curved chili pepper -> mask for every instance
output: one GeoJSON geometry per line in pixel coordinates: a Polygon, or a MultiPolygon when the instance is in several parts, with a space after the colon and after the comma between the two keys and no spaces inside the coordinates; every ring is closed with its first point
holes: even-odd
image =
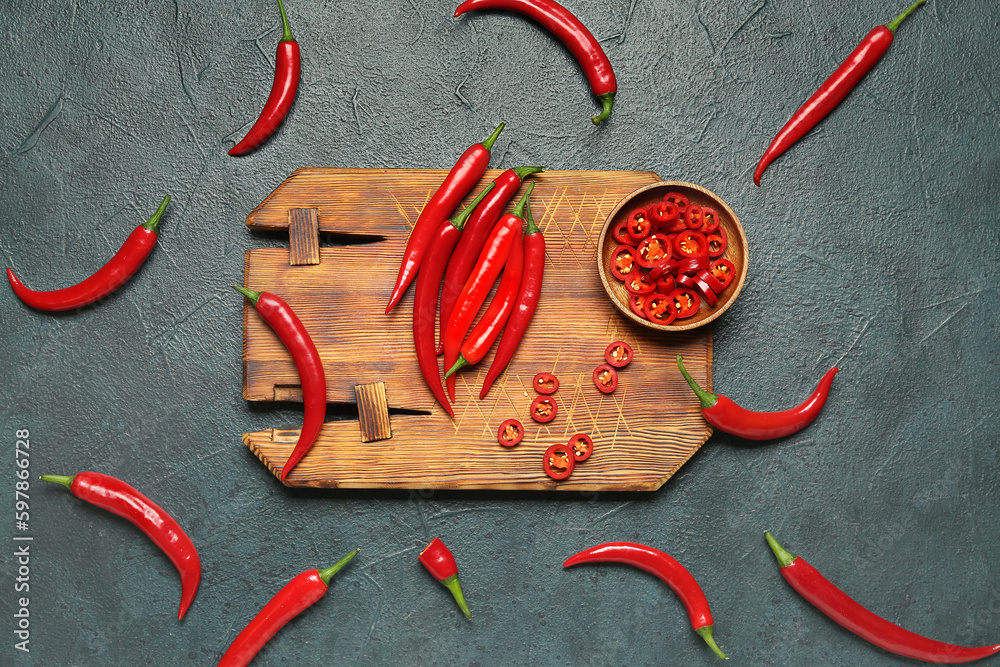
{"type": "Polygon", "coordinates": [[[440,538],[435,537],[430,543],[418,556],[418,560],[428,571],[432,576],[450,591],[459,607],[467,619],[471,620],[471,613],[464,597],[457,573],[457,565],[453,555],[440,538]]]}
{"type": "Polygon", "coordinates": [[[49,291],[37,291],[29,289],[17,277],[11,269],[7,267],[7,277],[16,295],[28,306],[44,311],[63,311],[81,307],[94,302],[113,292],[124,283],[140,268],[155,246],[158,235],[159,222],[170,200],[170,195],[166,195],[148,221],[135,228],[112,259],[89,277],[70,287],[49,291]]]}
{"type": "Polygon", "coordinates": [[[645,545],[628,542],[610,542],[595,546],[572,556],[564,562],[564,568],[583,563],[621,563],[631,565],[657,577],[669,586],[677,595],[684,605],[694,630],[720,658],[728,659],[715,642],[712,633],[714,623],[708,603],[701,588],[688,570],[675,559],[664,552],[645,545]]]}
{"type": "Polygon", "coordinates": [[[579,19],[564,7],[553,0],[467,0],[458,6],[454,15],[457,17],[470,10],[500,10],[517,12],[527,16],[540,24],[562,42],[578,61],[589,81],[592,91],[602,105],[601,113],[592,117],[592,121],[596,126],[608,118],[611,112],[617,88],[616,78],[610,62],[598,41],[579,19]]]}
{"type": "Polygon", "coordinates": [[[409,236],[397,278],[385,311],[386,315],[396,306],[419,269],[433,236],[443,222],[447,220],[451,213],[477,182],[485,171],[489,161],[491,148],[506,124],[501,123],[482,144],[474,144],[466,150],[449,172],[443,182],[422,210],[409,236]]]}
{"type": "Polygon", "coordinates": [[[891,23],[873,28],[848,57],[805,103],[798,109],[771,142],[758,163],[753,178],[756,185],[760,187],[760,178],[769,165],[830,113],[840,103],[883,56],[893,41],[895,31],[908,16],[927,0],[917,0],[891,23]]]}
{"type": "Polygon", "coordinates": [[[976,647],[959,646],[930,639],[907,630],[878,616],[862,606],[827,579],[809,563],[784,549],[769,532],[765,532],[765,537],[778,562],[782,576],[799,594],[836,623],[865,640],[889,652],[927,662],[952,664],[969,662],[987,657],[1000,652],[1000,644],[976,647]]]}
{"type": "Polygon", "coordinates": [[[130,485],[116,478],[96,472],[82,472],[73,476],[51,475],[42,475],[40,480],[62,484],[67,487],[73,495],[95,506],[108,511],[131,522],[150,538],[167,556],[177,569],[181,579],[182,593],[177,619],[182,619],[193,601],[198,589],[201,577],[200,559],[194,544],[176,521],[154,502],[130,485]]]}
{"type": "Polygon", "coordinates": [[[259,315],[274,331],[290,353],[299,376],[303,394],[304,418],[298,441],[281,471],[280,479],[283,483],[291,471],[312,447],[324,423],[326,410],[326,381],[323,366],[317,349],[304,325],[288,304],[281,297],[269,292],[258,292],[239,286],[232,286],[251,301],[259,315]]]}
{"type": "Polygon", "coordinates": [[[486,355],[501,332],[513,309],[521,281],[523,265],[523,247],[521,230],[519,225],[515,230],[508,258],[503,270],[503,274],[493,299],[482,317],[461,347],[459,358],[446,374],[446,378],[465,366],[479,363],[486,355]]]}
{"type": "Polygon", "coordinates": [[[296,95],[300,77],[301,65],[299,45],[292,35],[282,0],[277,0],[282,22],[283,35],[277,46],[274,78],[269,96],[257,120],[242,140],[229,150],[231,156],[241,156],[257,148],[273,134],[289,112],[296,95]]]}
{"type": "Polygon", "coordinates": [[[491,182],[461,214],[442,224],[432,243],[430,252],[418,275],[414,296],[413,313],[413,338],[418,364],[423,378],[441,406],[454,418],[454,413],[442,386],[435,348],[435,320],[439,290],[445,268],[469,218],[495,186],[491,182]]]}
{"type": "MultiPolygon", "coordinates": [[[[443,337],[444,357],[444,368],[451,368],[458,360],[462,344],[475,316],[491,290],[497,277],[507,261],[513,240],[520,235],[521,216],[528,203],[534,185],[532,181],[512,212],[503,216],[494,227],[480,255],[476,265],[461,292],[447,324],[443,337]]],[[[453,375],[445,379],[450,400],[455,401],[455,379],[453,375]]]]}
{"type": "Polygon", "coordinates": [[[536,310],[540,296],[544,273],[545,251],[544,236],[534,222],[530,207],[525,198],[524,217],[526,225],[523,239],[524,255],[521,284],[514,309],[509,318],[478,397],[482,400],[489,391],[496,379],[506,368],[519,346],[536,310]]]}
{"type": "Polygon", "coordinates": [[[220,661],[217,667],[245,667],[274,635],[290,621],[324,596],[334,575],[338,572],[358,554],[361,549],[355,549],[331,567],[323,570],[311,569],[297,575],[279,590],[233,641],[220,661]]]}
{"type": "Polygon", "coordinates": [[[493,181],[496,185],[489,197],[485,199],[468,221],[462,235],[449,260],[440,297],[440,308],[441,337],[449,319],[455,303],[470,274],[489,235],[510,199],[527,176],[544,171],[544,167],[519,166],[505,171],[493,181]]]}
{"type": "Polygon", "coordinates": [[[685,378],[700,400],[704,417],[712,426],[724,432],[751,440],[768,440],[793,434],[809,425],[818,415],[825,404],[834,376],[840,369],[833,367],[822,378],[814,391],[807,400],[796,407],[788,410],[776,412],[758,412],[744,409],[725,396],[713,394],[702,389],[684,368],[682,357],[678,354],[677,359],[678,366],[685,378]]]}

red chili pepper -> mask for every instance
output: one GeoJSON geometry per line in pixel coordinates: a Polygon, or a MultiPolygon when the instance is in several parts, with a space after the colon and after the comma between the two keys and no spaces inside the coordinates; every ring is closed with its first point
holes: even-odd
{"type": "Polygon", "coordinates": [[[642,294],[634,294],[630,293],[628,296],[629,300],[629,306],[631,311],[640,317],[645,318],[644,307],[648,295],[642,294]]]}
{"type": "Polygon", "coordinates": [[[159,222],[170,200],[170,196],[166,195],[156,211],[148,221],[135,228],[112,259],[88,278],[70,287],[49,291],[37,291],[27,288],[8,267],[7,277],[16,295],[30,307],[47,311],[63,311],[81,307],[94,302],[111,293],[128,280],[142,265],[152,250],[157,240],[159,222]]]}
{"type": "Polygon", "coordinates": [[[558,410],[558,405],[555,399],[549,395],[538,395],[531,403],[529,409],[530,415],[534,421],[541,423],[546,423],[550,422],[556,417],[558,410]]]}
{"type": "Polygon", "coordinates": [[[465,0],[455,11],[456,18],[467,11],[489,9],[511,11],[523,14],[536,21],[558,38],[574,56],[584,70],[594,94],[602,104],[602,112],[591,119],[595,126],[607,119],[611,112],[617,88],[616,80],[611,64],[599,43],[579,19],[565,8],[552,0],[465,0]]]}
{"type": "Polygon", "coordinates": [[[719,228],[720,222],[718,213],[715,209],[708,207],[702,207],[702,216],[704,221],[703,232],[707,234],[716,232],[719,228]]]}
{"type": "Polygon", "coordinates": [[[356,549],[329,568],[323,570],[311,569],[301,573],[288,582],[261,610],[240,633],[233,641],[220,661],[217,667],[246,667],[269,640],[290,621],[325,595],[332,577],[357,555],[361,549],[356,549]]]}
{"type": "Polygon", "coordinates": [[[627,235],[627,229],[628,221],[624,220],[616,224],[612,231],[612,236],[619,245],[628,245],[629,241],[627,235]]]}
{"type": "Polygon", "coordinates": [[[272,293],[255,291],[239,286],[232,286],[251,301],[260,317],[272,328],[291,355],[299,377],[303,395],[304,419],[299,438],[290,456],[282,468],[280,479],[283,483],[291,471],[312,447],[325,420],[326,404],[326,381],[322,362],[315,345],[301,321],[288,304],[280,297],[272,293]]]}
{"type": "Polygon", "coordinates": [[[419,269],[432,239],[442,223],[447,220],[451,213],[477,182],[485,171],[490,158],[490,151],[505,124],[501,123],[486,140],[467,149],[452,168],[440,186],[422,210],[409,236],[397,278],[385,311],[386,315],[396,306],[419,269]]]}
{"type": "MultiPolygon", "coordinates": [[[[700,307],[700,298],[694,290],[687,287],[678,287],[668,296],[674,303],[677,319],[683,319],[695,315],[698,311],[700,307]]],[[[678,284],[682,284],[682,280],[688,276],[682,276],[677,279],[678,284]]]]}
{"type": "Polygon", "coordinates": [[[471,613],[463,595],[457,572],[457,565],[453,555],[446,545],[436,536],[425,549],[419,554],[418,559],[430,573],[436,579],[450,591],[459,607],[467,619],[471,620],[471,613]]]}
{"type": "Polygon", "coordinates": [[[693,230],[703,230],[705,222],[702,206],[698,205],[689,205],[684,212],[684,220],[687,228],[693,230]]]}
{"type": "Polygon", "coordinates": [[[706,237],[709,257],[714,258],[720,257],[724,254],[728,244],[727,234],[721,228],[717,230],[722,233],[709,233],[706,237]]]}
{"type": "Polygon", "coordinates": [[[257,148],[271,136],[286,117],[295,98],[300,77],[301,63],[299,45],[292,35],[282,0],[277,0],[282,21],[283,31],[282,38],[277,47],[274,78],[269,96],[260,115],[245,137],[228,152],[231,156],[243,155],[257,148]]]}
{"type": "Polygon", "coordinates": [[[645,295],[652,293],[655,288],[655,281],[650,278],[647,274],[636,271],[633,271],[631,275],[626,278],[625,285],[626,289],[630,294],[645,295]]]}
{"type": "Polygon", "coordinates": [[[623,341],[614,341],[605,348],[604,356],[607,363],[616,368],[621,368],[626,366],[631,362],[634,353],[632,347],[627,343],[623,341]]]}
{"type": "Polygon", "coordinates": [[[682,193],[671,191],[664,195],[664,201],[669,202],[675,205],[682,215],[691,202],[688,197],[682,193]]]}
{"type": "Polygon", "coordinates": [[[673,275],[667,273],[656,279],[656,283],[655,292],[662,294],[668,295],[676,289],[676,281],[673,275]]]}
{"type": "Polygon", "coordinates": [[[567,445],[555,444],[547,448],[543,456],[543,469],[546,474],[554,480],[559,481],[568,478],[573,472],[575,465],[575,457],[571,447],[567,445]]]}
{"type": "Polygon", "coordinates": [[[594,445],[592,438],[588,435],[584,433],[576,433],[570,439],[568,445],[572,450],[574,461],[577,463],[583,462],[590,458],[593,451],[594,445]]]}
{"type": "Polygon", "coordinates": [[[674,203],[666,201],[661,201],[653,204],[647,208],[647,214],[653,224],[659,227],[663,231],[668,226],[677,221],[679,217],[679,211],[674,203]]]}
{"type": "Polygon", "coordinates": [[[834,376],[840,369],[833,367],[823,377],[814,391],[806,401],[794,408],[778,412],[758,412],[744,409],[725,396],[713,394],[702,389],[684,368],[682,357],[678,355],[677,362],[683,375],[700,400],[704,417],[712,426],[724,432],[751,440],[768,440],[793,434],[804,428],[816,418],[825,404],[834,376]]]}
{"type": "Polygon", "coordinates": [[[648,236],[641,241],[636,248],[636,254],[635,258],[639,266],[650,269],[663,263],[671,258],[672,252],[672,243],[668,237],[661,233],[655,233],[648,236]]]}
{"type": "Polygon", "coordinates": [[[725,289],[725,285],[721,282],[708,270],[701,270],[695,276],[704,281],[715,294],[720,294],[725,289]]]}
{"type": "Polygon", "coordinates": [[[438,297],[441,281],[453,250],[461,237],[470,217],[496,185],[491,182],[457,217],[442,224],[431,244],[431,250],[418,275],[414,296],[412,330],[418,365],[425,382],[441,406],[454,418],[454,411],[447,398],[441,381],[435,346],[435,323],[438,297]]]}
{"type": "Polygon", "coordinates": [[[511,314],[483,384],[479,397],[483,400],[496,379],[508,365],[517,349],[535,312],[540,296],[544,273],[545,247],[544,236],[534,222],[530,207],[526,200],[524,210],[525,229],[523,241],[524,255],[521,283],[515,307],[511,314]]]}
{"type": "Polygon", "coordinates": [[[772,141],[761,158],[755,170],[753,178],[756,185],[760,187],[760,179],[764,171],[771,163],[828,115],[848,94],[883,56],[893,41],[896,28],[917,8],[927,0],[917,0],[893,21],[886,25],[879,26],[870,31],[850,55],[805,103],[797,110],[772,141]]]}
{"type": "Polygon", "coordinates": [[[592,380],[598,390],[606,394],[610,394],[616,390],[618,383],[618,375],[616,369],[608,364],[601,364],[595,368],[592,374],[592,380]]]}
{"type": "Polygon", "coordinates": [[[681,260],[704,256],[708,257],[708,243],[705,235],[698,231],[690,230],[676,234],[673,243],[676,255],[681,260]]]}
{"type": "Polygon", "coordinates": [[[666,326],[672,323],[678,316],[678,314],[675,303],[670,297],[661,293],[654,293],[647,296],[643,309],[646,319],[654,323],[666,326]]]}
{"type": "Polygon", "coordinates": [[[501,423],[497,433],[497,439],[499,444],[506,447],[512,447],[518,444],[523,439],[524,433],[524,428],[522,423],[516,419],[508,419],[501,423]]]}
{"type": "Polygon", "coordinates": [[[718,259],[711,262],[709,269],[711,274],[721,283],[724,289],[731,283],[735,276],[735,267],[731,261],[724,259],[718,259]]]}
{"type": "Polygon", "coordinates": [[[827,579],[808,562],[784,549],[769,532],[765,532],[765,538],[776,557],[783,577],[801,596],[839,625],[876,646],[895,654],[937,664],[951,664],[971,662],[993,655],[1000,651],[1000,644],[976,647],[959,646],[930,639],[907,630],[878,616],[862,606],[827,579]]]}
{"type": "Polygon", "coordinates": [[[684,605],[694,630],[720,658],[728,659],[715,642],[712,633],[714,623],[708,602],[701,588],[689,571],[675,559],[664,552],[645,545],[628,542],[610,542],[595,546],[572,556],[564,562],[564,568],[583,563],[620,563],[633,566],[655,576],[668,585],[681,600],[684,605]]]}
{"type": "Polygon", "coordinates": [[[488,308],[462,345],[458,359],[448,371],[446,377],[451,376],[462,367],[479,363],[486,355],[501,332],[513,309],[521,281],[523,269],[523,247],[521,229],[519,225],[514,231],[514,236],[500,283],[488,308]]]}
{"type": "Polygon", "coordinates": [[[559,379],[554,375],[547,372],[542,372],[535,375],[532,383],[535,390],[538,394],[549,395],[553,394],[559,389],[559,379]]]}
{"type": "Polygon", "coordinates": [[[51,475],[41,475],[43,481],[59,483],[67,487],[73,495],[95,506],[108,511],[131,522],[150,538],[167,556],[177,569],[181,579],[182,593],[178,616],[181,620],[192,603],[198,589],[201,577],[200,558],[194,545],[177,521],[150,499],[128,484],[116,478],[96,472],[82,472],[73,476],[51,475]]]}
{"type": "Polygon", "coordinates": [[[636,249],[629,245],[620,245],[613,251],[611,266],[611,272],[613,276],[622,281],[626,281],[635,270],[636,264],[636,249]]]}
{"type": "Polygon", "coordinates": [[[631,245],[637,246],[652,232],[652,224],[646,213],[645,209],[637,209],[631,213],[627,221],[626,230],[626,237],[631,245]]]}

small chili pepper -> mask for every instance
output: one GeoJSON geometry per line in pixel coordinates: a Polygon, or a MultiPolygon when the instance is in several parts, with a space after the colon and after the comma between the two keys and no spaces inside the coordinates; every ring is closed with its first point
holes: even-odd
{"type": "Polygon", "coordinates": [[[331,567],[321,570],[311,569],[301,573],[289,581],[258,613],[233,641],[220,661],[217,667],[246,667],[270,639],[290,621],[322,598],[327,593],[331,579],[336,574],[359,553],[360,549],[355,549],[331,567]]]}
{"type": "Polygon", "coordinates": [[[735,267],[731,261],[724,259],[718,259],[711,262],[709,269],[711,273],[722,285],[724,290],[731,283],[735,276],[735,267]]]}
{"type": "MultiPolygon", "coordinates": [[[[463,343],[475,316],[491,290],[496,279],[506,263],[514,240],[520,238],[520,233],[523,211],[527,204],[534,185],[533,181],[511,213],[504,215],[494,227],[471,273],[456,302],[443,334],[444,368],[449,370],[458,361],[463,343]]],[[[446,385],[450,400],[455,401],[455,377],[446,376],[446,385]]]]}
{"type": "Polygon", "coordinates": [[[574,461],[578,463],[585,461],[590,457],[593,451],[594,445],[592,438],[588,435],[584,433],[577,433],[571,437],[568,445],[572,450],[574,461]]]}
{"type": "Polygon", "coordinates": [[[231,156],[240,156],[252,151],[266,141],[276,130],[288,114],[296,95],[300,77],[301,65],[299,45],[292,35],[282,0],[277,0],[282,22],[283,34],[277,47],[274,78],[269,96],[260,115],[245,137],[228,151],[231,156]]]}
{"type": "Polygon", "coordinates": [[[630,565],[655,576],[668,585],[681,600],[684,605],[694,630],[720,658],[729,659],[717,645],[712,634],[714,622],[707,600],[701,588],[689,571],[675,559],[664,552],[645,545],[628,542],[611,542],[597,545],[572,556],[563,563],[564,567],[569,567],[583,563],[620,563],[630,565]]]}
{"type": "Polygon", "coordinates": [[[501,123],[484,142],[475,144],[466,150],[449,172],[443,182],[422,210],[409,236],[397,278],[385,311],[386,315],[396,306],[419,269],[430,243],[439,227],[478,181],[485,171],[489,161],[491,148],[506,124],[501,123]]]}
{"type": "Polygon", "coordinates": [[[559,387],[559,381],[557,377],[551,373],[545,372],[541,372],[534,376],[532,384],[536,392],[545,395],[550,395],[555,393],[559,387]]]}
{"type": "MultiPolygon", "coordinates": [[[[694,290],[687,287],[678,287],[668,296],[674,303],[678,319],[684,319],[692,316],[696,314],[700,307],[700,298],[694,290]]],[[[678,284],[681,284],[682,277],[678,277],[678,284]]]]}
{"type": "Polygon", "coordinates": [[[450,591],[459,607],[467,619],[471,620],[471,613],[465,600],[459,581],[456,562],[453,555],[440,538],[435,537],[425,549],[419,554],[418,559],[430,573],[436,579],[450,591]]]}
{"type": "Polygon", "coordinates": [[[636,255],[636,251],[634,247],[627,245],[620,245],[613,251],[611,266],[611,272],[613,276],[620,280],[625,281],[635,270],[636,263],[635,259],[636,255]]]}
{"type": "Polygon", "coordinates": [[[629,243],[627,235],[627,229],[628,221],[624,220],[616,224],[612,230],[612,236],[619,245],[626,245],[629,243]]]}
{"type": "Polygon", "coordinates": [[[543,456],[543,469],[547,475],[554,480],[559,481],[568,478],[574,470],[575,458],[572,450],[569,446],[560,444],[555,444],[548,447],[543,456]]]}
{"type": "Polygon", "coordinates": [[[679,316],[674,301],[669,297],[661,293],[654,293],[647,296],[644,306],[644,312],[646,319],[656,324],[665,326],[670,324],[679,316]]]}
{"type": "Polygon", "coordinates": [[[442,336],[456,301],[474,267],[487,238],[502,214],[504,208],[527,176],[544,171],[544,167],[521,166],[505,171],[492,182],[496,185],[488,197],[483,200],[469,219],[448,263],[440,298],[440,328],[442,336]]]}
{"type": "Polygon", "coordinates": [[[523,268],[523,248],[521,228],[517,227],[514,231],[514,236],[508,258],[504,267],[502,277],[492,300],[486,311],[462,345],[458,359],[446,374],[447,378],[463,367],[476,364],[484,358],[501,332],[512,311],[520,286],[523,268]]]}
{"type": "Polygon", "coordinates": [[[456,18],[467,11],[490,9],[511,11],[523,14],[536,21],[560,40],[573,55],[584,70],[594,94],[602,104],[602,112],[592,117],[592,122],[596,125],[609,118],[617,89],[616,79],[609,60],[597,40],[575,15],[553,0],[465,0],[455,11],[456,18]]]}
{"type": "Polygon", "coordinates": [[[516,419],[506,419],[500,426],[498,430],[497,437],[498,443],[506,447],[512,447],[518,444],[523,439],[524,433],[524,428],[522,423],[516,419]]]}
{"type": "Polygon", "coordinates": [[[544,272],[545,252],[544,236],[534,222],[529,204],[526,201],[524,211],[525,229],[523,238],[524,254],[521,284],[515,306],[499,343],[491,365],[486,375],[479,397],[483,400],[496,379],[505,369],[513,357],[534,315],[541,293],[544,272]]]}
{"type": "Polygon", "coordinates": [[[326,379],[321,359],[314,343],[298,316],[282,298],[270,292],[258,292],[236,285],[232,286],[251,301],[260,317],[272,328],[291,355],[299,377],[303,395],[304,417],[299,439],[281,471],[280,479],[283,483],[291,471],[312,447],[325,421],[326,405],[326,379]]]}
{"type": "Polygon", "coordinates": [[[491,182],[457,217],[442,224],[431,244],[431,250],[419,272],[415,289],[412,318],[413,340],[419,368],[425,382],[441,406],[454,418],[454,411],[447,398],[441,381],[435,346],[435,322],[438,298],[441,281],[453,250],[456,246],[470,217],[495,186],[491,182]]]}
{"type": "Polygon", "coordinates": [[[529,409],[530,415],[536,422],[543,423],[547,423],[551,421],[556,417],[558,410],[558,405],[554,398],[548,395],[538,395],[532,402],[529,409]]]}
{"type": "Polygon", "coordinates": [[[661,233],[655,233],[648,236],[640,242],[636,248],[636,261],[641,267],[649,269],[661,264],[671,258],[672,250],[672,244],[669,238],[665,235],[661,233]]]}
{"type": "Polygon", "coordinates": [[[64,485],[78,498],[127,520],[136,526],[152,540],[167,556],[177,569],[181,579],[182,591],[178,619],[182,619],[193,601],[199,587],[201,576],[200,558],[193,543],[174,518],[147,497],[130,485],[119,479],[96,472],[83,472],[72,476],[52,475],[41,475],[40,480],[64,485]]]}
{"type": "Polygon", "coordinates": [[[965,663],[981,659],[1000,652],[1000,644],[975,647],[960,646],[930,639],[907,630],[878,616],[857,602],[827,579],[808,562],[784,549],[769,532],[765,532],[765,537],[778,562],[782,576],[796,592],[836,623],[865,640],[891,653],[927,662],[950,664],[965,663]]]}
{"type": "Polygon", "coordinates": [[[134,229],[118,251],[106,264],[89,277],[70,287],[49,291],[37,291],[29,289],[17,277],[11,269],[7,267],[7,277],[16,295],[30,307],[47,311],[63,311],[81,307],[94,302],[113,292],[130,278],[142,265],[153,249],[157,240],[159,222],[170,200],[170,196],[166,195],[153,215],[147,221],[134,229]]]}
{"type": "Polygon", "coordinates": [[[601,393],[610,394],[616,390],[618,383],[618,375],[615,368],[607,364],[601,364],[594,369],[592,376],[593,383],[601,393]]]}
{"type": "Polygon", "coordinates": [[[918,0],[887,25],[879,26],[870,31],[843,63],[793,115],[768,146],[756,167],[753,178],[755,184],[759,187],[762,174],[771,163],[828,115],[850,92],[883,56],[893,41],[895,32],[903,21],[926,0],[918,0]]]}
{"type": "Polygon", "coordinates": [[[790,435],[803,429],[815,419],[825,404],[834,376],[839,369],[835,367],[826,372],[816,388],[806,401],[794,408],[778,412],[758,412],[744,409],[725,396],[713,394],[702,389],[690,375],[684,366],[682,356],[677,356],[677,363],[686,380],[701,402],[703,416],[714,427],[724,432],[751,440],[768,440],[790,435]]]}
{"type": "Polygon", "coordinates": [[[608,345],[604,352],[604,356],[607,363],[616,368],[621,368],[627,366],[631,361],[633,357],[633,349],[627,342],[620,341],[615,341],[608,345]]]}

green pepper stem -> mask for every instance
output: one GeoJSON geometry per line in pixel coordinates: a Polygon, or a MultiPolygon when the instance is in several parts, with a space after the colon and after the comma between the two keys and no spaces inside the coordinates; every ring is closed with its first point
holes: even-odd
{"type": "Polygon", "coordinates": [[[464,597],[457,574],[448,577],[440,582],[443,585],[451,592],[456,602],[467,619],[471,620],[471,613],[464,597]]]}
{"type": "Polygon", "coordinates": [[[169,194],[164,197],[159,206],[152,216],[148,220],[147,222],[142,225],[146,230],[157,233],[161,217],[165,211],[170,200],[170,196],[169,194]]]}
{"type": "Polygon", "coordinates": [[[796,559],[796,555],[784,549],[768,531],[765,531],[765,537],[768,543],[779,563],[779,567],[784,568],[789,566],[796,559]]]}
{"type": "Polygon", "coordinates": [[[609,117],[613,107],[615,92],[599,95],[598,98],[602,105],[602,109],[601,113],[592,117],[591,119],[594,125],[598,125],[609,117]]]}
{"type": "Polygon", "coordinates": [[[512,169],[522,182],[527,176],[545,171],[546,167],[542,166],[519,166],[512,169]]]}
{"type": "Polygon", "coordinates": [[[535,185],[534,180],[528,184],[528,187],[521,199],[517,203],[511,213],[516,216],[523,218],[525,209],[528,205],[529,196],[533,190],[535,185]]]}
{"type": "Polygon", "coordinates": [[[702,637],[715,654],[721,658],[728,660],[728,656],[719,648],[714,639],[712,633],[713,625],[707,625],[695,630],[698,635],[702,637]]]}
{"type": "Polygon", "coordinates": [[[917,0],[901,14],[895,19],[884,26],[893,33],[895,33],[901,23],[914,11],[920,6],[924,4],[927,0],[917,0]]]}
{"type": "Polygon", "coordinates": [[[481,144],[487,151],[491,151],[494,144],[496,140],[505,126],[505,122],[501,122],[489,137],[481,144]]]}
{"type": "Polygon", "coordinates": [[[457,229],[461,231],[476,207],[495,186],[496,182],[491,182],[476,197],[459,215],[449,221],[457,229]]]}
{"type": "Polygon", "coordinates": [[[295,40],[290,30],[288,19],[282,0],[277,0],[282,21],[283,31],[283,35],[281,41],[295,41],[295,40]]]}
{"type": "Polygon", "coordinates": [[[540,234],[541,230],[537,226],[534,221],[530,206],[526,204],[524,212],[525,228],[524,235],[540,234]]]}
{"type": "Polygon", "coordinates": [[[683,357],[678,354],[677,359],[678,367],[688,383],[699,399],[703,409],[711,408],[718,402],[718,396],[703,389],[697,383],[691,376],[686,369],[683,363],[683,357]]]}
{"type": "Polygon", "coordinates": [[[450,376],[465,366],[469,365],[469,363],[461,353],[458,359],[453,366],[449,369],[445,375],[446,378],[450,376]]]}
{"type": "Polygon", "coordinates": [[[67,488],[70,489],[75,476],[49,475],[41,475],[40,478],[42,481],[58,483],[63,485],[67,488]]]}
{"type": "Polygon", "coordinates": [[[242,294],[251,301],[254,306],[256,305],[262,293],[262,292],[253,291],[241,286],[232,285],[233,288],[242,294]]]}
{"type": "Polygon", "coordinates": [[[333,576],[355,557],[361,550],[358,548],[348,554],[335,564],[332,566],[323,570],[319,571],[319,576],[324,583],[328,585],[333,576]]]}

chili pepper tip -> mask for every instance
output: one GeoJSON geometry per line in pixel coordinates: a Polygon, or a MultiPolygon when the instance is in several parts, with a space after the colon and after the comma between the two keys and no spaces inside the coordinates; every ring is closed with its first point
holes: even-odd
{"type": "Polygon", "coordinates": [[[609,117],[613,107],[615,92],[611,92],[598,96],[598,98],[602,105],[602,112],[592,117],[591,119],[594,125],[598,125],[609,117]]]}
{"type": "Polygon", "coordinates": [[[796,555],[784,549],[770,533],[769,531],[765,531],[765,539],[776,557],[781,568],[788,567],[796,559],[796,555]]]}
{"type": "Polygon", "coordinates": [[[253,303],[254,307],[256,305],[262,293],[262,292],[253,291],[243,287],[242,286],[232,285],[233,288],[242,294],[253,303]]]}
{"type": "Polygon", "coordinates": [[[676,359],[679,369],[691,388],[699,398],[703,409],[712,408],[718,401],[718,396],[701,388],[684,367],[682,355],[677,355],[676,359]]]}
{"type": "Polygon", "coordinates": [[[58,483],[63,485],[70,489],[75,476],[49,475],[41,475],[40,478],[42,481],[58,483]]]}
{"type": "Polygon", "coordinates": [[[703,638],[716,655],[723,659],[728,660],[728,656],[718,647],[712,635],[712,631],[713,625],[707,625],[695,630],[696,633],[703,638]]]}
{"type": "Polygon", "coordinates": [[[360,548],[356,548],[331,567],[319,571],[319,576],[321,580],[328,585],[333,576],[345,566],[360,552],[360,548]]]}
{"type": "Polygon", "coordinates": [[[157,233],[160,220],[171,198],[169,194],[165,195],[156,211],[154,213],[142,227],[151,232],[157,233]]]}

